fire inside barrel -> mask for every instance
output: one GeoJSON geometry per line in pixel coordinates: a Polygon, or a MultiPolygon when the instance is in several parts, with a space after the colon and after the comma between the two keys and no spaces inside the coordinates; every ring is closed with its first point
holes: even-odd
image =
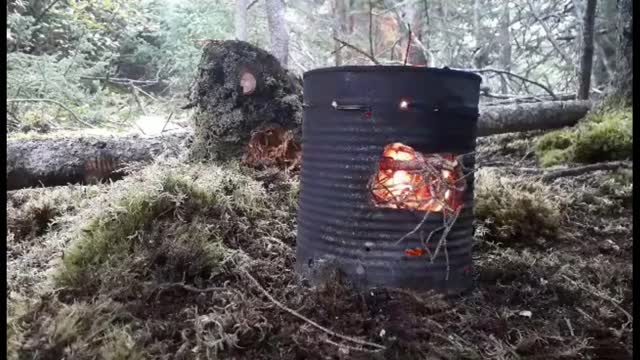
{"type": "Polygon", "coordinates": [[[385,146],[377,171],[371,182],[371,191],[375,206],[398,209],[408,209],[428,212],[455,211],[462,205],[461,197],[464,191],[465,183],[461,164],[457,160],[455,154],[422,154],[416,151],[412,147],[399,143],[393,143],[385,146]]]}

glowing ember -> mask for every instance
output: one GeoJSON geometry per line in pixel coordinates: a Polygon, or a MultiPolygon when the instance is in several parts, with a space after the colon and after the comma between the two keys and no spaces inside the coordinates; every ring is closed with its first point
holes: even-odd
{"type": "Polygon", "coordinates": [[[432,154],[428,155],[418,153],[412,148],[400,143],[393,143],[385,147],[378,171],[372,180],[371,190],[376,205],[380,207],[410,209],[422,211],[439,212],[444,209],[453,211],[461,206],[460,198],[464,188],[464,181],[460,181],[462,177],[461,167],[453,155],[432,154]]]}

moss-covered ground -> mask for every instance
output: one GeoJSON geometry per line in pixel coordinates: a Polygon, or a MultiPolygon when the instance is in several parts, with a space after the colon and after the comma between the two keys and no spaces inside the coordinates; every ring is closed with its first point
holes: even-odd
{"type": "Polygon", "coordinates": [[[444,299],[435,294],[387,288],[365,293],[355,291],[336,273],[315,289],[298,282],[294,272],[298,183],[296,176],[264,177],[239,165],[156,163],[112,184],[25,190],[9,193],[8,273],[7,358],[16,359],[505,359],[632,359],[632,212],[630,171],[598,172],[543,183],[535,179],[535,172],[513,171],[513,165],[521,160],[523,166],[536,167],[532,154],[538,134],[518,134],[479,140],[478,157],[481,168],[476,177],[475,290],[462,298],[444,299]],[[287,307],[331,331],[384,346],[380,351],[331,335],[282,310],[263,290],[287,307]]]}

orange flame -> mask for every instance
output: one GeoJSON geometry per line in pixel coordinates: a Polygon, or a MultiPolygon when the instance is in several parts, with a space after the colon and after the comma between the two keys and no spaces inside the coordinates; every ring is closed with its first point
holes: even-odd
{"type": "MultiPolygon", "coordinates": [[[[444,205],[452,200],[452,191],[448,189],[439,198],[433,194],[429,183],[424,179],[423,172],[416,170],[392,169],[381,160],[379,169],[374,179],[374,184],[372,188],[372,194],[377,205],[382,207],[410,209],[421,211],[439,212],[443,210],[444,205]]],[[[400,143],[393,143],[386,146],[383,152],[383,159],[389,159],[402,162],[409,162],[424,159],[425,155],[420,155],[412,148],[400,143]]],[[[431,184],[438,181],[454,181],[456,177],[452,171],[442,169],[442,177],[428,179],[431,184]]]]}

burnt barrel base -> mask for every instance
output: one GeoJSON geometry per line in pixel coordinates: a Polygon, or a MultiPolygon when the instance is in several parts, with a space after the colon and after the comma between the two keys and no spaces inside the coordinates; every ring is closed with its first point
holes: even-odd
{"type": "MultiPolygon", "coordinates": [[[[391,287],[424,290],[432,289],[451,295],[463,293],[473,286],[471,251],[473,240],[473,174],[469,173],[475,164],[475,144],[480,78],[476,75],[453,70],[390,66],[352,66],[316,70],[306,73],[304,79],[305,114],[303,123],[301,183],[296,254],[297,259],[296,270],[313,284],[318,282],[318,270],[330,263],[343,272],[356,288],[391,287]],[[447,262],[443,250],[444,242],[432,264],[428,255],[408,256],[407,250],[421,247],[426,235],[443,226],[443,214],[437,211],[432,212],[419,231],[398,242],[421,222],[424,211],[376,207],[369,184],[378,172],[384,148],[393,143],[401,143],[421,154],[448,154],[465,155],[462,159],[466,185],[461,191],[459,203],[460,213],[446,238],[447,262]]],[[[428,244],[428,252],[435,253],[440,236],[435,234],[428,244]]]]}

